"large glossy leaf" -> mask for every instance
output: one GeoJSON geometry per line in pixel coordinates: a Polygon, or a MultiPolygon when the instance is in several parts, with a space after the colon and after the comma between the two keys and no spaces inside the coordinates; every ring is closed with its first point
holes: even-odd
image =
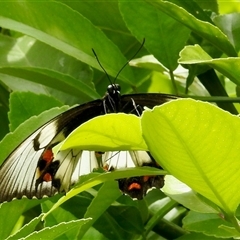
{"type": "Polygon", "coordinates": [[[231,44],[227,38],[220,30],[220,29],[213,25],[207,22],[202,21],[198,19],[181,7],[178,6],[168,1],[156,0],[158,1],[145,0],[148,2],[153,5],[158,9],[163,12],[169,15],[173,18],[186,26],[201,37],[207,40],[214,46],[228,55],[231,56],[235,57],[237,55],[236,52],[231,44]]]}
{"type": "MultiPolygon", "coordinates": [[[[184,64],[193,64],[208,65],[212,67],[220,72],[227,77],[232,81],[238,85],[240,85],[240,78],[239,80],[240,71],[239,66],[240,62],[240,58],[238,57],[225,58],[213,59],[198,45],[193,45],[195,46],[187,46],[181,51],[180,56],[179,63],[184,64]]],[[[211,81],[211,79],[208,80],[211,81]]]]}
{"type": "Polygon", "coordinates": [[[35,115],[39,115],[39,114],[47,109],[50,109],[54,107],[61,107],[63,104],[52,97],[44,95],[39,95],[29,92],[13,92],[10,96],[10,110],[8,116],[11,124],[10,125],[10,130],[13,131],[22,123],[26,120],[35,115]]]}
{"type": "Polygon", "coordinates": [[[238,188],[240,181],[239,175],[240,171],[239,157],[240,141],[240,119],[208,103],[186,99],[181,99],[156,107],[151,111],[145,111],[142,118],[142,125],[143,135],[151,153],[158,162],[162,166],[173,175],[196,191],[216,204],[228,214],[233,215],[240,201],[240,195],[238,188]]]}
{"type": "MultiPolygon", "coordinates": [[[[88,65],[48,45],[28,36],[24,36],[17,39],[0,35],[0,40],[2,48],[0,59],[1,64],[0,67],[0,72],[9,77],[1,77],[1,81],[12,90],[21,90],[23,87],[25,91],[30,90],[34,90],[24,83],[14,81],[14,77],[22,78],[32,82],[44,85],[70,94],[79,97],[80,94],[84,96],[87,100],[99,97],[93,87],[92,81],[92,71],[88,65]]],[[[38,85],[38,94],[42,89],[38,85]]]]}
{"type": "MultiPolygon", "coordinates": [[[[110,75],[116,76],[119,70],[126,62],[126,60],[119,50],[103,33],[100,29],[96,27],[87,19],[77,12],[65,5],[59,2],[49,1],[41,1],[37,2],[25,1],[17,2],[5,1],[0,3],[0,26],[23,33],[33,37],[53,47],[102,71],[92,52],[92,48],[97,52],[102,64],[110,75]],[[46,22],[46,16],[48,17],[46,22]]],[[[127,82],[134,77],[130,68],[126,67],[118,77],[127,82]]]]}
{"type": "Polygon", "coordinates": [[[121,13],[126,24],[136,38],[140,41],[145,37],[146,41],[144,47],[158,59],[164,66],[173,71],[177,66],[177,61],[180,50],[182,49],[186,42],[189,37],[190,30],[183,25],[164,13],[160,12],[155,8],[149,4],[143,1],[144,2],[134,1],[136,0],[127,2],[121,1],[120,0],[119,5],[121,13]],[[175,36],[179,36],[176,38],[175,36]]]}
{"type": "Polygon", "coordinates": [[[116,114],[109,114],[102,116],[97,117],[90,120],[74,130],[67,138],[61,147],[61,151],[73,147],[85,150],[102,151],[134,150],[147,150],[147,147],[141,136],[140,122],[140,118],[136,116],[131,114],[118,113],[116,114]]]}

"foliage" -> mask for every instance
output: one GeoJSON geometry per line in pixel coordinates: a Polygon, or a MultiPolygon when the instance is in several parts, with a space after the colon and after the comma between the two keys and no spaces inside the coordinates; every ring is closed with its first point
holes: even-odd
{"type": "MultiPolygon", "coordinates": [[[[214,102],[223,110],[209,104],[190,100],[177,100],[145,112],[141,119],[142,131],[137,125],[135,138],[127,137],[131,146],[142,132],[148,147],[156,159],[168,172],[190,186],[191,188],[167,175],[163,192],[156,190],[150,191],[144,200],[134,201],[126,196],[121,196],[115,181],[119,176],[162,174],[167,172],[154,169],[132,169],[110,173],[92,173],[85,177],[65,196],[57,195],[49,199],[34,200],[24,199],[1,204],[0,209],[1,239],[39,238],[64,239],[186,239],[207,239],[239,237],[238,215],[239,194],[237,190],[239,166],[238,162],[239,122],[237,117],[230,114],[238,114],[239,105],[228,98],[239,96],[239,61],[238,54],[240,47],[238,24],[240,17],[239,12],[219,15],[218,2],[213,0],[207,2],[171,0],[167,1],[106,1],[105,2],[85,1],[0,1],[1,50],[0,55],[0,98],[1,124],[0,135],[3,140],[1,144],[0,163],[4,160],[12,150],[32,132],[48,120],[66,110],[68,105],[78,104],[102,97],[109,82],[90,49],[94,49],[107,72],[114,79],[123,65],[136,53],[144,37],[147,41],[137,57],[121,71],[117,80],[122,86],[122,93],[143,92],[164,92],[214,102]],[[15,132],[5,136],[9,130],[15,132]]],[[[145,142],[139,142],[138,147],[146,149],[145,142]]],[[[221,13],[223,13],[223,3],[219,1],[221,13]]]]}

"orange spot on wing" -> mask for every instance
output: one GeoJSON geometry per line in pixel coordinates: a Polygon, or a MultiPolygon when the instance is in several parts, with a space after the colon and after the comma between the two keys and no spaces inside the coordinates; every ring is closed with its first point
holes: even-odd
{"type": "Polygon", "coordinates": [[[133,189],[141,189],[141,185],[137,183],[132,183],[128,188],[129,191],[133,189]]]}

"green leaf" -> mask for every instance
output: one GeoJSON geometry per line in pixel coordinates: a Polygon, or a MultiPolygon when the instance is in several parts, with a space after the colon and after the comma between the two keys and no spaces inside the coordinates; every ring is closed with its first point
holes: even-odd
{"type": "Polygon", "coordinates": [[[40,200],[32,199],[33,200],[26,199],[22,199],[20,200],[14,200],[10,202],[6,202],[1,204],[0,207],[0,220],[1,228],[0,235],[0,239],[6,239],[10,234],[14,234],[15,232],[13,231],[19,230],[18,227],[23,227],[16,224],[18,223],[18,222],[24,212],[33,207],[40,204],[42,201],[46,201],[44,199],[40,200]]]}
{"type": "Polygon", "coordinates": [[[115,114],[108,114],[94,118],[83,124],[79,127],[74,130],[67,138],[63,144],[60,150],[65,150],[69,148],[78,148],[83,150],[104,151],[108,151],[115,150],[113,151],[124,150],[147,150],[147,147],[141,136],[140,120],[137,116],[130,114],[119,113],[115,114]]]}
{"type": "MultiPolygon", "coordinates": [[[[62,207],[59,207],[58,210],[53,213],[48,215],[44,222],[44,227],[50,227],[58,224],[62,222],[68,222],[74,220],[79,220],[77,219],[84,217],[82,216],[77,217],[70,209],[66,209],[62,207]]],[[[48,212],[52,207],[56,201],[57,199],[52,199],[52,198],[47,201],[46,201],[41,204],[42,210],[44,212],[48,212]]],[[[72,229],[61,236],[62,238],[71,239],[76,239],[78,232],[76,229],[72,229]]],[[[69,201],[69,205],[70,204],[74,205],[74,203],[69,201]]],[[[81,201],[81,206],[83,209],[83,204],[81,201]]],[[[58,194],[58,198],[58,200],[60,196],[58,194]]]]}
{"type": "Polygon", "coordinates": [[[39,95],[29,92],[13,92],[10,96],[10,111],[8,115],[11,124],[10,125],[10,130],[13,131],[22,123],[34,115],[38,115],[47,109],[53,108],[54,107],[58,107],[62,106],[62,103],[52,97],[44,95],[39,95]]]}
{"type": "Polygon", "coordinates": [[[136,0],[134,1],[127,1],[129,2],[121,1],[119,3],[119,7],[124,20],[126,24],[136,38],[140,41],[144,38],[146,39],[144,46],[147,50],[155,56],[164,66],[173,71],[177,66],[177,61],[180,50],[183,48],[188,38],[189,38],[190,30],[184,26],[167,15],[157,10],[152,6],[145,2],[140,2],[136,0]],[[147,19],[147,21],[142,21],[143,19],[147,19]],[[176,38],[175,36],[179,36],[176,38]]]}
{"type": "Polygon", "coordinates": [[[239,130],[240,126],[240,119],[236,116],[230,114],[208,103],[186,99],[179,99],[155,108],[151,111],[144,111],[142,118],[142,128],[144,138],[154,159],[158,161],[160,165],[170,173],[181,181],[185,183],[193,189],[219,206],[223,211],[232,216],[236,209],[240,201],[240,195],[238,188],[240,183],[239,150],[240,134],[239,130]]]}
{"type": "MultiPolygon", "coordinates": [[[[151,167],[136,167],[134,168],[122,169],[116,170],[112,172],[108,172],[100,174],[98,173],[92,173],[88,175],[84,176],[86,180],[77,184],[68,192],[67,192],[65,196],[59,199],[56,203],[51,209],[50,211],[45,214],[44,219],[48,215],[59,206],[65,202],[69,199],[81,192],[82,192],[92,187],[104,182],[113,180],[117,179],[126,178],[134,176],[144,176],[161,175],[165,175],[166,171],[161,170],[151,167]]],[[[80,179],[81,181],[81,176],[80,179]]]]}
{"type": "Polygon", "coordinates": [[[236,13],[238,12],[224,15],[215,16],[213,19],[214,23],[227,35],[229,40],[238,52],[240,51],[240,34],[239,30],[240,18],[240,13],[236,13]]]}
{"type": "Polygon", "coordinates": [[[102,215],[109,207],[121,194],[117,186],[117,182],[109,181],[103,184],[99,190],[97,195],[96,196],[91,202],[84,216],[84,218],[91,218],[92,220],[82,227],[78,235],[78,238],[82,238],[83,236],[87,231],[94,223],[98,218],[102,216],[102,215]],[[108,190],[111,189],[111,191],[108,190]]]}
{"type": "MultiPolygon", "coordinates": [[[[28,80],[32,82],[42,84],[49,87],[60,90],[75,96],[79,97],[80,93],[86,97],[88,101],[93,98],[99,97],[93,88],[92,79],[92,71],[89,66],[70,56],[54,48],[28,36],[24,36],[17,39],[0,35],[0,40],[3,50],[0,56],[1,67],[0,72],[1,72],[9,77],[12,77],[11,81],[6,79],[6,77],[1,79],[4,83],[12,89],[15,90],[23,89],[24,91],[28,91],[26,84],[20,84],[14,81],[14,76],[28,80]]],[[[41,88],[38,86],[38,94],[41,88]]]]}
{"type": "Polygon", "coordinates": [[[76,231],[89,221],[92,219],[81,219],[79,220],[75,220],[68,222],[62,222],[52,227],[47,227],[39,231],[36,231],[24,238],[24,239],[28,240],[33,239],[54,239],[69,231],[75,230],[76,231]]]}
{"type": "Polygon", "coordinates": [[[42,217],[42,215],[41,215],[37,217],[32,219],[29,223],[24,225],[20,230],[13,235],[12,235],[6,239],[11,240],[20,239],[25,237],[31,233],[34,232],[37,226],[40,222],[42,217]]]}
{"type": "MultiPolygon", "coordinates": [[[[139,209],[133,206],[125,206],[119,205],[121,206],[110,206],[109,210],[107,211],[113,216],[115,216],[115,218],[121,229],[118,229],[118,232],[123,231],[123,230],[129,233],[136,234],[142,234],[144,230],[144,227],[142,219],[140,215],[139,209]]],[[[120,234],[121,233],[117,234],[120,235],[120,234]]]]}
{"type": "MultiPolygon", "coordinates": [[[[6,1],[0,3],[0,24],[2,27],[17,31],[33,37],[85,63],[102,71],[92,52],[92,48],[96,51],[103,66],[110,75],[115,77],[121,68],[126,62],[126,60],[119,50],[104,34],[100,29],[94,26],[91,22],[76,11],[65,5],[59,2],[53,1],[45,1],[33,2],[29,1],[15,2],[6,1]],[[46,20],[46,16],[52,16],[47,21],[46,20]]],[[[134,78],[130,68],[127,67],[120,73],[119,78],[128,83],[130,83],[130,79],[134,78]]]]}
{"type": "Polygon", "coordinates": [[[154,6],[161,11],[167,14],[184,25],[186,26],[201,37],[208,41],[214,46],[228,55],[233,57],[237,56],[236,52],[231,44],[227,38],[220,30],[220,29],[213,25],[207,22],[199,20],[184,9],[168,1],[164,1],[158,0],[157,1],[145,0],[154,6]]]}
{"type": "Polygon", "coordinates": [[[180,58],[178,62],[181,64],[194,64],[207,65],[217,70],[227,77],[232,81],[238,85],[240,85],[240,78],[239,80],[240,71],[239,66],[240,62],[240,58],[238,57],[224,58],[212,59],[199,45],[196,45],[192,46],[187,46],[182,50],[180,54],[180,58]]]}
{"type": "Polygon", "coordinates": [[[230,227],[232,226],[228,223],[218,215],[212,213],[206,214],[190,211],[187,216],[183,219],[183,224],[185,229],[191,231],[197,232],[201,232],[209,236],[212,236],[220,238],[239,237],[240,235],[235,229],[233,232],[227,231],[222,227],[220,226],[224,225],[226,229],[226,227],[230,227]]]}
{"type": "Polygon", "coordinates": [[[172,199],[173,199],[177,202],[182,204],[184,206],[189,209],[197,212],[208,213],[219,213],[219,209],[218,211],[201,200],[195,192],[185,184],[181,182],[172,176],[171,175],[167,175],[166,177],[165,175],[165,184],[163,188],[161,190],[168,196],[172,199]]]}

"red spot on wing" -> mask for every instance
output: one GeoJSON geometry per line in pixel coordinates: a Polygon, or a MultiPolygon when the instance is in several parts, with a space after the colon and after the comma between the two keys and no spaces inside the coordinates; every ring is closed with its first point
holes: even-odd
{"type": "Polygon", "coordinates": [[[128,190],[130,191],[134,189],[141,189],[141,185],[138,183],[133,183],[129,185],[128,190]]]}
{"type": "Polygon", "coordinates": [[[45,150],[42,156],[43,161],[44,160],[48,163],[52,161],[54,157],[53,154],[52,149],[49,149],[45,150]]]}
{"type": "Polygon", "coordinates": [[[47,173],[45,173],[43,177],[43,181],[50,182],[48,181],[52,181],[52,177],[51,174],[47,173]]]}

